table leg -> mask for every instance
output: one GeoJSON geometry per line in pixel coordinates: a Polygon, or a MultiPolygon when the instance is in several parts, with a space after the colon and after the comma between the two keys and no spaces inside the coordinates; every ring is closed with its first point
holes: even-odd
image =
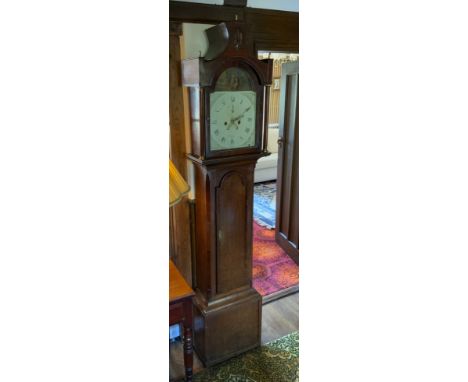
{"type": "Polygon", "coordinates": [[[191,324],[184,324],[184,361],[186,381],[190,382],[192,381],[193,367],[193,356],[192,335],[192,331],[191,324]]]}

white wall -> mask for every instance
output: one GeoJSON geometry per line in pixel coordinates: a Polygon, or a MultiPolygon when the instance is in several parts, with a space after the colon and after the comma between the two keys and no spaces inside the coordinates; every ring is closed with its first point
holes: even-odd
{"type": "Polygon", "coordinates": [[[189,58],[195,58],[204,56],[208,47],[208,41],[204,31],[214,25],[205,24],[183,23],[182,28],[184,42],[183,43],[182,55],[182,59],[189,58]]]}
{"type": "Polygon", "coordinates": [[[247,5],[248,7],[257,8],[270,9],[288,11],[295,12],[299,12],[299,0],[248,0],[247,5]]]}

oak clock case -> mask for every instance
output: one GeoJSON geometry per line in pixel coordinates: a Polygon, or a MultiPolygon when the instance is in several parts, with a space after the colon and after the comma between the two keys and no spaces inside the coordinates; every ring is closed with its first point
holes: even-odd
{"type": "Polygon", "coordinates": [[[254,169],[258,159],[268,154],[266,147],[266,134],[268,98],[268,87],[271,83],[272,60],[258,60],[252,45],[247,43],[244,27],[239,23],[232,22],[218,25],[206,31],[210,46],[204,58],[190,59],[182,61],[182,84],[189,88],[190,107],[191,151],[188,157],[194,163],[195,227],[194,290],[194,347],[199,357],[205,365],[211,366],[256,347],[260,345],[262,298],[252,286],[253,200],[254,169]]]}

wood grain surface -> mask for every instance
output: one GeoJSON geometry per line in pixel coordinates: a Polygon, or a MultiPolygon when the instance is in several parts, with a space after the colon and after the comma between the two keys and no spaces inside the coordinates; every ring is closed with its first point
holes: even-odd
{"type": "Polygon", "coordinates": [[[169,278],[170,282],[169,295],[169,301],[170,303],[189,296],[193,296],[194,293],[172,261],[171,259],[169,262],[169,273],[170,271],[169,278]]]}

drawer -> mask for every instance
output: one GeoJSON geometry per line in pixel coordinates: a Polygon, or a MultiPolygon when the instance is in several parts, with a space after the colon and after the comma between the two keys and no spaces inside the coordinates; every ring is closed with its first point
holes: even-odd
{"type": "Polygon", "coordinates": [[[179,302],[173,304],[169,306],[169,325],[175,324],[183,321],[185,317],[184,307],[184,303],[183,302],[179,302]]]}

